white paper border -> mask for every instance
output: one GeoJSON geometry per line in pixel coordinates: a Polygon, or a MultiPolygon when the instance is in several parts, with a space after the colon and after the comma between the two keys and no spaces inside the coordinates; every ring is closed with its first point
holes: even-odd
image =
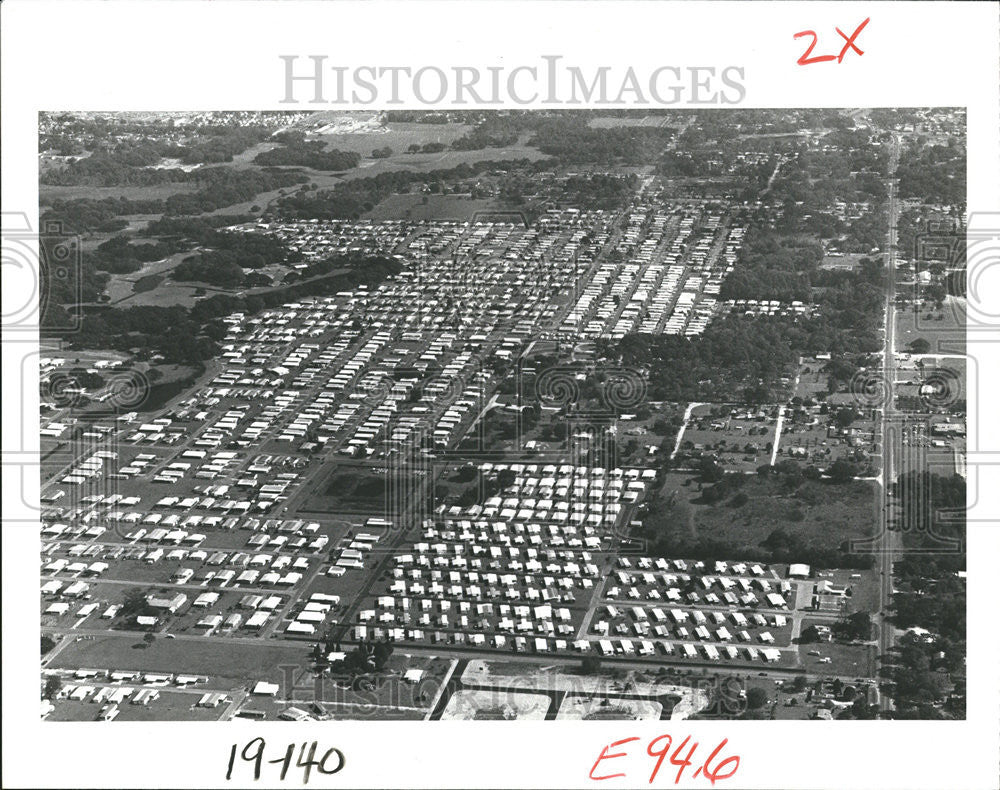
{"type": "MultiPolygon", "coordinates": [[[[2,210],[27,212],[37,228],[37,111],[42,110],[285,109],[279,54],[325,54],[342,64],[515,64],[557,53],[576,64],[745,66],[746,107],[964,106],[968,107],[969,207],[972,212],[998,211],[998,17],[990,3],[415,2],[69,2],[12,0],[2,5],[2,210]],[[808,27],[833,39],[835,24],[848,32],[867,16],[872,20],[858,41],[865,56],[848,56],[841,65],[796,66],[802,47],[791,35],[808,27]]],[[[35,601],[37,535],[28,528],[4,527],[3,669],[4,785],[9,786],[221,786],[231,743],[263,734],[276,751],[287,742],[318,739],[347,753],[347,769],[328,779],[314,775],[311,786],[419,787],[510,786],[561,787],[595,785],[586,776],[604,744],[636,734],[647,740],[660,733],[691,734],[708,745],[725,736],[743,759],[738,774],[721,787],[996,787],[998,745],[998,644],[994,601],[999,479],[990,454],[1000,451],[1000,411],[984,407],[970,457],[969,594],[968,720],[960,723],[892,722],[643,723],[433,723],[349,722],[246,724],[159,723],[142,725],[44,724],[37,719],[37,609],[21,601],[35,601]],[[23,599],[16,593],[23,582],[32,593],[23,599]]],[[[37,481],[11,461],[10,451],[36,450],[38,389],[23,382],[37,376],[33,337],[11,346],[5,333],[3,361],[4,519],[16,518],[22,476],[27,497],[37,497],[37,481]]],[[[982,403],[993,404],[1000,387],[996,340],[976,345],[968,338],[978,357],[982,403]]],[[[629,768],[628,780],[609,780],[607,786],[646,785],[651,759],[635,757],[612,764],[629,768]]],[[[1000,304],[1000,283],[988,275],[990,303],[1000,304]]],[[[235,785],[279,786],[273,774],[255,782],[231,782],[235,785]]],[[[664,770],[655,785],[673,784],[664,770]]],[[[710,786],[689,777],[681,786],[710,786]]]]}

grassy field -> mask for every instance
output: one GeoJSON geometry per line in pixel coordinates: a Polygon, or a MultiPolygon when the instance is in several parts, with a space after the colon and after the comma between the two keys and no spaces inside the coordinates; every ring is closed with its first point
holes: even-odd
{"type": "Polygon", "coordinates": [[[410,145],[422,145],[437,142],[450,146],[452,142],[472,130],[473,126],[464,124],[450,124],[408,123],[391,122],[382,127],[385,131],[364,131],[356,133],[332,133],[310,134],[310,139],[320,139],[327,143],[329,148],[360,153],[369,158],[373,149],[388,147],[392,149],[395,155],[404,154],[410,145]]]}
{"type": "Polygon", "coordinates": [[[305,666],[308,662],[308,647],[306,643],[261,642],[257,644],[245,642],[229,642],[219,639],[172,639],[160,638],[144,649],[133,649],[133,645],[141,642],[141,636],[134,634],[116,634],[89,640],[75,642],[64,649],[51,663],[50,669],[88,667],[98,669],[130,670],[204,675],[219,681],[226,687],[240,686],[263,679],[279,683],[283,678],[283,667],[305,666]]]}
{"type": "Polygon", "coordinates": [[[131,200],[160,200],[175,194],[187,194],[198,190],[198,185],[194,182],[167,182],[159,184],[144,186],[114,186],[108,187],[39,185],[39,202],[42,207],[49,206],[53,200],[99,199],[112,198],[117,199],[122,197],[131,200]]]}
{"type": "Polygon", "coordinates": [[[930,353],[940,353],[945,354],[964,353],[966,346],[966,304],[964,299],[948,297],[940,311],[924,307],[915,312],[912,308],[897,310],[896,315],[896,348],[900,351],[907,351],[911,343],[918,338],[922,338],[930,344],[930,353]]]}
{"type": "Polygon", "coordinates": [[[305,175],[321,189],[331,188],[340,182],[358,178],[370,178],[382,173],[406,171],[421,173],[439,169],[444,170],[453,168],[461,164],[472,164],[482,161],[498,161],[527,159],[533,161],[546,157],[535,149],[521,146],[512,146],[505,148],[488,148],[479,150],[463,151],[447,150],[435,153],[395,153],[393,156],[381,159],[364,159],[357,168],[341,174],[327,173],[306,168],[300,168],[301,172],[305,175]]]}
{"type": "MultiPolygon", "coordinates": [[[[831,642],[820,642],[799,645],[801,665],[814,675],[873,677],[876,669],[876,649],[874,645],[854,645],[831,642]],[[823,658],[831,659],[829,663],[820,663],[823,658]],[[816,651],[821,655],[809,655],[809,651],[816,651]]],[[[814,623],[804,619],[802,626],[805,628],[814,623]]]]}
{"type": "Polygon", "coordinates": [[[366,467],[335,466],[326,477],[318,479],[315,491],[309,495],[299,509],[306,514],[327,513],[363,513],[374,516],[384,514],[398,499],[426,481],[425,477],[415,475],[406,480],[390,479],[385,475],[375,474],[366,467]]]}
{"type": "Polygon", "coordinates": [[[363,217],[378,222],[389,220],[404,219],[415,221],[452,220],[463,221],[472,220],[477,213],[505,210],[503,206],[490,200],[469,198],[455,195],[444,195],[401,194],[391,196],[377,205],[363,217]]]}
{"type": "Polygon", "coordinates": [[[875,484],[867,481],[856,481],[840,486],[817,481],[804,481],[793,491],[785,490],[778,480],[748,476],[739,492],[747,495],[747,502],[733,507],[731,499],[715,505],[700,504],[697,485],[670,488],[670,479],[664,489],[666,496],[676,490],[671,516],[679,532],[695,538],[724,540],[748,546],[758,546],[778,527],[801,538],[812,546],[836,549],[847,540],[871,535],[876,519],[875,484]]]}
{"type": "Polygon", "coordinates": [[[144,264],[139,270],[126,274],[111,274],[106,290],[112,304],[127,301],[129,305],[149,302],[142,302],[142,298],[159,298],[162,292],[168,291],[179,286],[192,290],[199,284],[185,283],[176,283],[169,279],[169,272],[191,253],[184,252],[172,255],[160,260],[144,264]],[[136,287],[140,281],[148,282],[151,277],[159,277],[160,281],[156,288],[136,287]],[[151,296],[155,293],[156,297],[151,296]]]}
{"type": "Polygon", "coordinates": [[[588,123],[589,128],[610,128],[633,127],[670,127],[674,125],[669,118],[658,116],[644,116],[640,117],[630,116],[625,117],[605,116],[591,119],[588,123]]]}

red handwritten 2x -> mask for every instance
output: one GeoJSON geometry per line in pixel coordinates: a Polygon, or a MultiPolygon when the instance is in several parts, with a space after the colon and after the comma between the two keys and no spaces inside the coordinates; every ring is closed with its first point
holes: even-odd
{"type": "Polygon", "coordinates": [[[840,64],[850,49],[860,56],[865,53],[855,43],[858,36],[870,21],[870,17],[864,20],[854,31],[851,36],[847,36],[838,26],[834,29],[846,42],[838,55],[826,55],[810,56],[818,41],[818,35],[812,30],[805,30],[795,34],[793,38],[811,37],[812,41],[804,53],[797,61],[798,65],[810,65],[815,63],[826,62],[835,60],[840,64]]]}

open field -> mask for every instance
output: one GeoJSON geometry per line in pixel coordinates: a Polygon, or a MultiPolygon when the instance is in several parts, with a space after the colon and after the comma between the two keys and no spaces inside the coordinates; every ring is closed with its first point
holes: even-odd
{"type": "Polygon", "coordinates": [[[243,686],[261,679],[279,683],[285,677],[281,667],[307,666],[308,661],[308,645],[261,641],[257,643],[231,642],[215,639],[194,640],[157,638],[155,642],[143,649],[134,649],[134,644],[143,642],[140,634],[117,634],[71,643],[49,665],[49,669],[87,667],[97,669],[128,670],[205,675],[229,687],[243,686]]]}
{"type": "Polygon", "coordinates": [[[326,513],[361,513],[371,516],[384,514],[393,510],[393,497],[399,496],[402,491],[410,491],[415,487],[426,483],[427,475],[414,474],[405,479],[391,479],[385,474],[378,474],[367,466],[337,465],[316,481],[316,487],[300,506],[302,512],[311,514],[326,513]]]}
{"type": "MultiPolygon", "coordinates": [[[[832,642],[815,642],[799,645],[799,652],[802,664],[811,674],[841,676],[874,677],[876,664],[876,648],[874,644],[863,644],[855,645],[832,642]],[[830,658],[829,664],[821,661],[825,658],[830,658]],[[810,651],[820,654],[811,656],[810,651]]],[[[803,628],[811,624],[809,620],[804,620],[803,628]]]]}
{"type": "Polygon", "coordinates": [[[737,492],[746,495],[746,501],[735,505],[731,499],[714,505],[703,505],[696,486],[675,488],[677,495],[671,508],[671,520],[678,532],[702,539],[716,539],[756,548],[778,527],[800,538],[810,546],[837,549],[850,539],[871,536],[876,520],[876,500],[874,482],[855,481],[839,486],[824,482],[805,480],[793,490],[787,490],[779,480],[748,476],[737,492]]]}
{"type": "Polygon", "coordinates": [[[897,322],[896,348],[902,351],[907,351],[914,340],[921,338],[930,343],[930,353],[951,354],[964,353],[966,346],[966,302],[963,298],[947,297],[941,310],[923,307],[915,311],[911,308],[904,308],[896,311],[897,322]]]}
{"type": "Polygon", "coordinates": [[[669,127],[674,125],[670,119],[662,116],[644,116],[640,117],[630,116],[623,117],[607,116],[603,116],[591,119],[588,123],[589,128],[611,128],[634,127],[669,127]]]}
{"type": "Polygon", "coordinates": [[[447,146],[473,129],[471,125],[448,123],[444,124],[399,122],[389,122],[375,131],[366,131],[358,133],[311,132],[307,135],[311,139],[322,139],[330,148],[347,151],[353,151],[369,157],[373,149],[388,147],[392,149],[395,155],[404,154],[410,145],[422,145],[439,142],[447,146]]]}
{"type": "Polygon", "coordinates": [[[39,201],[42,208],[49,206],[53,200],[66,200],[89,199],[99,200],[107,198],[135,200],[160,200],[176,194],[190,194],[198,189],[197,182],[191,182],[169,182],[145,186],[116,186],[110,187],[39,185],[39,201]]]}
{"type": "MultiPolygon", "coordinates": [[[[385,173],[406,171],[418,173],[450,169],[462,164],[472,164],[483,161],[511,161],[524,159],[532,161],[545,158],[537,149],[515,146],[506,148],[490,148],[466,151],[445,150],[437,153],[397,153],[388,158],[363,160],[357,168],[337,173],[316,170],[306,167],[294,167],[280,168],[299,171],[320,189],[329,189],[342,182],[360,178],[370,178],[385,173]]],[[[255,198],[254,202],[262,206],[276,198],[277,193],[266,193],[255,198]]],[[[226,208],[217,213],[234,213],[237,208],[226,208]]]]}
{"type": "Polygon", "coordinates": [[[144,288],[137,291],[136,284],[144,278],[158,276],[162,279],[156,291],[166,291],[173,287],[181,286],[192,289],[200,284],[194,283],[176,283],[169,279],[169,272],[191,253],[182,252],[157,261],[152,261],[143,265],[139,270],[126,274],[111,274],[106,290],[110,303],[114,304],[125,301],[132,305],[140,303],[132,299],[133,295],[149,289],[144,288]]]}
{"type": "Polygon", "coordinates": [[[453,220],[464,221],[472,220],[477,214],[505,210],[503,205],[492,200],[476,199],[458,195],[420,194],[397,194],[386,198],[363,216],[374,221],[383,221],[403,218],[413,221],[453,220]]]}

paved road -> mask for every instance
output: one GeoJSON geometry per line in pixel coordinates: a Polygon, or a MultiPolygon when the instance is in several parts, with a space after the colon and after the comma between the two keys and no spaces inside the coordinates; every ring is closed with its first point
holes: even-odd
{"type": "MultiPolygon", "coordinates": [[[[889,529],[891,503],[889,493],[898,473],[894,433],[898,430],[895,400],[896,360],[895,339],[895,287],[898,204],[895,173],[899,155],[900,139],[898,135],[893,135],[888,182],[888,237],[885,255],[887,270],[885,342],[883,368],[886,391],[881,424],[881,440],[883,460],[880,511],[882,518],[880,536],[874,548],[878,556],[880,579],[880,606],[877,620],[880,667],[886,665],[882,657],[888,654],[894,643],[894,628],[885,615],[892,601],[893,584],[892,579],[893,565],[901,548],[900,533],[889,529]]],[[[881,711],[886,713],[892,710],[892,700],[884,693],[881,698],[881,711]]]]}

